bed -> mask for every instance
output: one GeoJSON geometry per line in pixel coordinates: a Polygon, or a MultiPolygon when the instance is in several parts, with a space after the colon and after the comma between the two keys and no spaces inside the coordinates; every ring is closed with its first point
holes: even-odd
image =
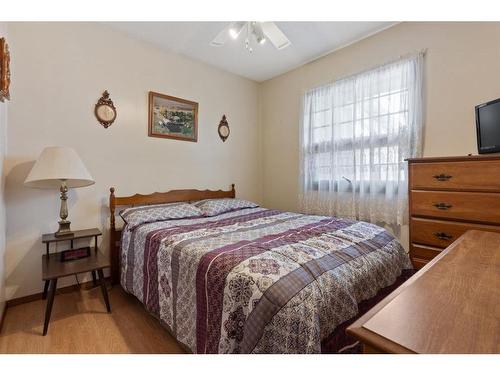
{"type": "Polygon", "coordinates": [[[147,222],[132,228],[129,223],[120,230],[116,228],[115,209],[121,206],[145,206],[176,202],[194,202],[218,199],[236,201],[234,185],[227,191],[178,190],[162,193],[116,197],[114,188],[110,189],[110,208],[111,220],[110,247],[113,282],[119,282],[125,291],[135,296],[170,332],[186,350],[195,353],[319,353],[358,352],[359,344],[343,332],[346,326],[396,287],[413,272],[408,256],[397,240],[383,228],[368,223],[332,217],[307,215],[256,207],[246,207],[207,217],[203,216],[147,222]]]}

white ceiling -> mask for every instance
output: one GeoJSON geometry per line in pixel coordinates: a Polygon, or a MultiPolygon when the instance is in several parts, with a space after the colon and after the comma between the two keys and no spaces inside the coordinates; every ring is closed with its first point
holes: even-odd
{"type": "Polygon", "coordinates": [[[292,45],[282,50],[277,50],[270,42],[263,45],[255,45],[251,54],[244,48],[244,38],[240,37],[236,40],[230,39],[223,47],[214,47],[210,45],[211,41],[229,22],[105,22],[109,26],[141,40],[152,43],[163,49],[189,57],[259,82],[275,77],[337,49],[380,31],[394,24],[390,22],[275,22],[290,40],[292,45]]]}

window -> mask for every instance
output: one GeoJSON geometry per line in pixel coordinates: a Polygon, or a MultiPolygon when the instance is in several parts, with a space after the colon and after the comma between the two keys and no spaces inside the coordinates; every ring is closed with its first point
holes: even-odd
{"type": "Polygon", "coordinates": [[[301,143],[302,159],[302,184],[303,206],[307,212],[312,201],[312,211],[333,214],[342,213],[354,218],[379,221],[402,222],[397,218],[391,219],[387,209],[398,212],[403,211],[406,198],[406,168],[405,158],[416,156],[420,153],[421,117],[422,54],[418,54],[335,82],[309,91],[304,96],[301,143]],[[385,213],[379,215],[373,212],[381,210],[385,213]]]}

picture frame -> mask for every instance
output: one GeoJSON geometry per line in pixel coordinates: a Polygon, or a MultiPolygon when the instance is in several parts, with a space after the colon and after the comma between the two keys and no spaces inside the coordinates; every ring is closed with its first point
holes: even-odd
{"type": "Polygon", "coordinates": [[[10,93],[9,89],[10,85],[10,55],[8,45],[5,38],[0,38],[0,103],[10,99],[10,93]]]}
{"type": "Polygon", "coordinates": [[[178,140],[197,142],[198,128],[198,103],[184,99],[155,92],[149,91],[148,102],[149,109],[148,118],[148,137],[168,138],[178,140]]]}

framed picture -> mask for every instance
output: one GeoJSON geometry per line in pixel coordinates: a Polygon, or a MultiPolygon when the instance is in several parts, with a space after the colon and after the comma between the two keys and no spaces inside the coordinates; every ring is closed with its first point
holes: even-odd
{"type": "Polygon", "coordinates": [[[148,133],[149,137],[158,137],[197,142],[198,103],[183,99],[153,92],[149,92],[149,110],[148,133]]]}
{"type": "Polygon", "coordinates": [[[4,38],[0,38],[0,102],[4,102],[6,99],[10,99],[10,94],[9,90],[10,82],[10,57],[8,45],[4,38]]]}

